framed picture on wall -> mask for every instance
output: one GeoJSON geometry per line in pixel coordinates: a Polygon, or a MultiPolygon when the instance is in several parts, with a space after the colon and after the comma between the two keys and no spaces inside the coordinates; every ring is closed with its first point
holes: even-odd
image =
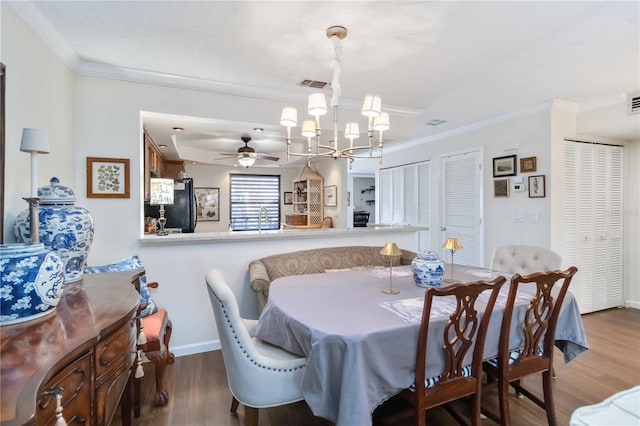
{"type": "Polygon", "coordinates": [[[520,172],[522,173],[526,173],[535,172],[537,169],[536,161],[536,157],[528,157],[524,158],[520,158],[520,172]]]}
{"type": "Polygon", "coordinates": [[[517,171],[516,166],[516,155],[510,155],[512,156],[497,157],[493,159],[493,177],[515,176],[517,171]]]}
{"type": "Polygon", "coordinates": [[[87,198],[130,198],[129,186],[130,184],[129,167],[130,159],[108,158],[86,157],[86,184],[87,198]]]}
{"type": "Polygon", "coordinates": [[[509,195],[510,179],[498,179],[494,180],[494,197],[509,197],[509,195]]]}
{"type": "Polygon", "coordinates": [[[528,180],[529,194],[529,198],[543,198],[546,196],[545,183],[545,175],[537,175],[535,176],[529,176],[528,180]]]}
{"type": "Polygon", "coordinates": [[[283,204],[288,205],[294,204],[293,203],[293,192],[284,192],[283,203],[283,204]]]}
{"type": "Polygon", "coordinates": [[[332,185],[330,186],[325,186],[324,189],[324,203],[325,207],[336,207],[337,205],[337,187],[336,185],[332,185]]]}
{"type": "Polygon", "coordinates": [[[220,221],[219,210],[219,188],[197,187],[194,188],[197,202],[197,221],[220,221]]]}

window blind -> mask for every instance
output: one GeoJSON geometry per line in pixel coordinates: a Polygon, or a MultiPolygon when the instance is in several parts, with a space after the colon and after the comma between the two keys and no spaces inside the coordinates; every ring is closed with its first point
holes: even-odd
{"type": "Polygon", "coordinates": [[[230,217],[231,231],[242,231],[259,230],[259,216],[263,207],[266,209],[266,217],[263,209],[261,219],[261,230],[276,230],[280,228],[280,175],[230,174],[230,217]]]}

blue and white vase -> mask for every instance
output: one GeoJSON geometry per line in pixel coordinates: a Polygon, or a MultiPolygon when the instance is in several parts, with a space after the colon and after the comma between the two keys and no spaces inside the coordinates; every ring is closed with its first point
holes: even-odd
{"type": "Polygon", "coordinates": [[[63,262],[56,253],[46,249],[42,243],[36,244],[6,244],[0,245],[0,325],[7,325],[32,320],[51,313],[59,301],[62,294],[64,277],[63,270],[63,262]]]}
{"type": "Polygon", "coordinates": [[[411,265],[415,283],[420,287],[439,286],[442,282],[444,271],[444,262],[440,259],[438,257],[437,253],[433,251],[426,251],[428,252],[418,253],[417,255],[413,260],[411,265]]]}
{"type": "MultiPolygon", "coordinates": [[[[41,200],[39,211],[39,227],[40,241],[47,248],[56,252],[62,260],[64,265],[65,283],[75,282],[82,279],[84,268],[94,236],[94,224],[92,216],[87,209],[75,205],[76,199],[72,190],[68,187],[59,184],[59,180],[55,177],[50,180],[50,185],[38,188],[38,196],[41,200]]],[[[20,242],[30,242],[30,231],[29,210],[27,209],[18,215],[14,229],[16,240],[20,242]]]]}

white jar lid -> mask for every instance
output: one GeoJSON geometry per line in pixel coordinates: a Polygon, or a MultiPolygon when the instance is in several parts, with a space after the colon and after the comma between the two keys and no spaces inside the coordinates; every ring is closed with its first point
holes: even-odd
{"type": "Polygon", "coordinates": [[[41,199],[40,204],[44,205],[61,204],[74,204],[76,200],[73,190],[69,187],[59,184],[59,179],[53,176],[50,180],[50,185],[44,186],[38,188],[38,197],[41,199]]]}

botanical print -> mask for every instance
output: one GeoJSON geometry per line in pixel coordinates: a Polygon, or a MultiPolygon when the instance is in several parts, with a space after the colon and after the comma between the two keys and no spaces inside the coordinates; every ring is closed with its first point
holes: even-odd
{"type": "Polygon", "coordinates": [[[120,164],[109,164],[105,163],[103,164],[99,164],[97,168],[97,192],[122,192],[121,187],[122,184],[121,179],[123,175],[123,166],[120,164]]]}

